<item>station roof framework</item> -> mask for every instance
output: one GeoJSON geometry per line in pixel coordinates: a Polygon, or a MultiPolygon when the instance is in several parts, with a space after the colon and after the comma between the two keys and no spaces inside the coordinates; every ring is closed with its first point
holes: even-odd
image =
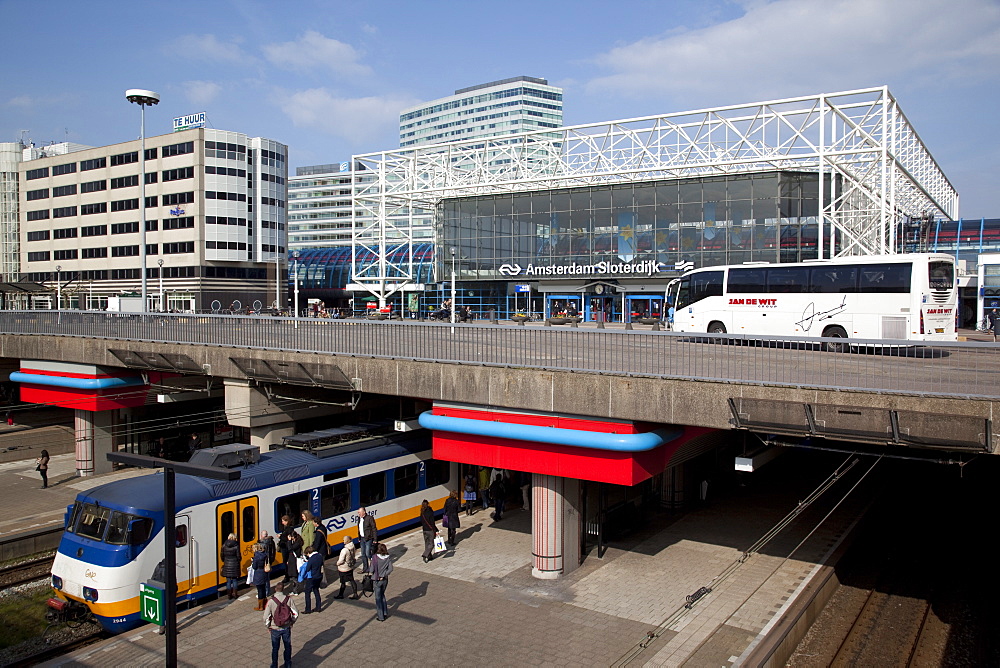
{"type": "MultiPolygon", "coordinates": [[[[837,256],[897,253],[897,226],[924,215],[952,220],[958,216],[959,196],[886,87],[871,88],[566,127],[552,130],[391,150],[353,156],[353,160],[375,177],[357,187],[353,195],[352,248],[375,255],[377,262],[353,265],[351,278],[382,301],[416,278],[414,267],[389,258],[388,248],[414,244],[414,219],[424,219],[442,199],[660,180],[792,170],[819,172],[821,216],[841,237],[837,256]]],[[[833,239],[819,239],[821,257],[834,253],[833,239]]]]}

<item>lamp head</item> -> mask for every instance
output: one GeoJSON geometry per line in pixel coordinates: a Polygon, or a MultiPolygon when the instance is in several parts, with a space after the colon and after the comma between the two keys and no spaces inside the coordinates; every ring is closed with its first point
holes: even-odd
{"type": "Polygon", "coordinates": [[[150,106],[158,104],[160,100],[160,95],[154,91],[142,89],[130,89],[125,92],[126,99],[141,106],[146,105],[150,106]]]}
{"type": "Polygon", "coordinates": [[[57,265],[55,268],[55,269],[57,273],[61,271],[61,265],[57,265]]]}
{"type": "Polygon", "coordinates": [[[157,261],[158,266],[162,267],[163,263],[163,259],[161,258],[160,257],[157,261]]]}

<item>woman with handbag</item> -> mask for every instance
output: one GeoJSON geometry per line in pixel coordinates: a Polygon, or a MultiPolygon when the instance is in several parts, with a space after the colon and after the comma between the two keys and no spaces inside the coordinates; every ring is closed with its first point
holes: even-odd
{"type": "Polygon", "coordinates": [[[266,550],[263,544],[259,542],[254,544],[253,549],[254,550],[250,568],[253,569],[252,580],[252,584],[256,586],[257,592],[257,603],[254,610],[259,611],[263,611],[266,604],[267,593],[270,574],[270,565],[267,556],[266,550]]]}
{"type": "Polygon", "coordinates": [[[42,489],[47,488],[47,469],[50,458],[46,449],[41,451],[40,457],[36,459],[36,470],[40,473],[43,484],[42,489]]]}
{"type": "Polygon", "coordinates": [[[444,513],[442,525],[447,529],[447,542],[451,547],[455,547],[456,532],[460,525],[459,515],[461,508],[458,490],[452,490],[444,505],[444,513]]]}
{"type": "Polygon", "coordinates": [[[433,559],[434,540],[438,534],[433,511],[428,501],[424,499],[421,504],[420,518],[423,534],[425,549],[422,555],[423,561],[426,563],[433,559]]]}
{"type": "Polygon", "coordinates": [[[339,593],[332,598],[343,599],[346,586],[349,583],[353,591],[352,600],[360,599],[357,583],[354,577],[354,569],[356,565],[356,548],[350,536],[344,536],[343,541],[343,546],[338,557],[336,564],[339,575],[340,583],[339,593]]]}
{"type": "Polygon", "coordinates": [[[376,617],[379,621],[383,621],[388,617],[385,593],[388,582],[388,576],[393,572],[393,563],[388,554],[385,544],[380,543],[371,561],[369,571],[373,585],[376,608],[376,617]]]}

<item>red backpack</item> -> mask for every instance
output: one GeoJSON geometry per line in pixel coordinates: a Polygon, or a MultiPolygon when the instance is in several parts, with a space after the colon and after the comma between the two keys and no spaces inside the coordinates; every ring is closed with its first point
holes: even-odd
{"type": "Polygon", "coordinates": [[[274,625],[280,628],[289,628],[295,621],[290,607],[288,604],[289,597],[286,597],[283,601],[279,601],[274,595],[270,598],[275,602],[276,607],[272,615],[272,621],[274,625]]]}

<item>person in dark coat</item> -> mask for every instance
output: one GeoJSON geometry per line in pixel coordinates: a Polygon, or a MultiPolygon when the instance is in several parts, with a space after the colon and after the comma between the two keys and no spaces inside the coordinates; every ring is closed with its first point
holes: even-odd
{"type": "Polygon", "coordinates": [[[363,570],[368,571],[371,557],[373,553],[374,546],[377,541],[377,527],[375,519],[372,515],[367,512],[366,508],[362,506],[358,511],[359,539],[361,551],[363,570]]]}
{"type": "Polygon", "coordinates": [[[323,573],[323,566],[324,560],[322,554],[313,550],[312,546],[306,546],[305,551],[306,561],[300,569],[299,576],[300,581],[305,585],[305,609],[304,614],[308,614],[312,613],[310,593],[314,594],[316,604],[316,608],[315,612],[320,612],[322,608],[319,590],[323,573]]]}
{"type": "Polygon", "coordinates": [[[47,488],[47,471],[50,459],[49,453],[44,448],[41,452],[40,457],[36,459],[36,469],[40,474],[43,484],[42,489],[47,488]]]}
{"type": "Polygon", "coordinates": [[[298,572],[297,558],[301,556],[301,552],[303,547],[301,536],[296,532],[291,520],[291,516],[285,515],[281,517],[282,529],[278,542],[278,549],[281,554],[283,563],[285,564],[285,580],[296,580],[298,572]]]}
{"type": "Polygon", "coordinates": [[[425,563],[433,559],[433,546],[434,540],[438,533],[433,512],[429,502],[425,499],[421,504],[420,517],[424,540],[425,548],[422,556],[425,563]]]}
{"type": "Polygon", "coordinates": [[[254,609],[257,611],[263,611],[266,604],[267,593],[269,581],[269,565],[266,548],[259,542],[254,545],[254,551],[251,563],[253,569],[253,574],[252,583],[257,587],[257,604],[254,609]]]}
{"type": "Polygon", "coordinates": [[[277,552],[274,538],[270,536],[266,530],[261,530],[258,543],[262,546],[267,558],[267,562],[269,566],[274,564],[277,552]]]}
{"type": "Polygon", "coordinates": [[[997,309],[993,309],[988,316],[989,322],[994,338],[995,343],[999,334],[1000,336],[1000,313],[997,309]]]}
{"type": "Polygon", "coordinates": [[[223,544],[220,551],[220,559],[223,563],[221,575],[227,579],[227,593],[229,599],[234,599],[238,596],[237,591],[239,580],[242,576],[240,546],[234,533],[230,533],[227,539],[223,544]]]}
{"type": "Polygon", "coordinates": [[[495,522],[501,520],[505,504],[506,496],[506,490],[502,473],[497,473],[494,480],[490,486],[490,494],[494,503],[494,512],[492,516],[495,522]]]}
{"type": "Polygon", "coordinates": [[[314,526],[312,547],[314,551],[320,553],[325,558],[328,552],[327,535],[319,519],[314,517],[312,521],[314,526]]]}
{"type": "Polygon", "coordinates": [[[460,525],[459,515],[461,508],[461,504],[458,498],[458,490],[452,490],[444,505],[444,514],[447,520],[447,542],[450,546],[455,547],[456,532],[460,525]]]}

